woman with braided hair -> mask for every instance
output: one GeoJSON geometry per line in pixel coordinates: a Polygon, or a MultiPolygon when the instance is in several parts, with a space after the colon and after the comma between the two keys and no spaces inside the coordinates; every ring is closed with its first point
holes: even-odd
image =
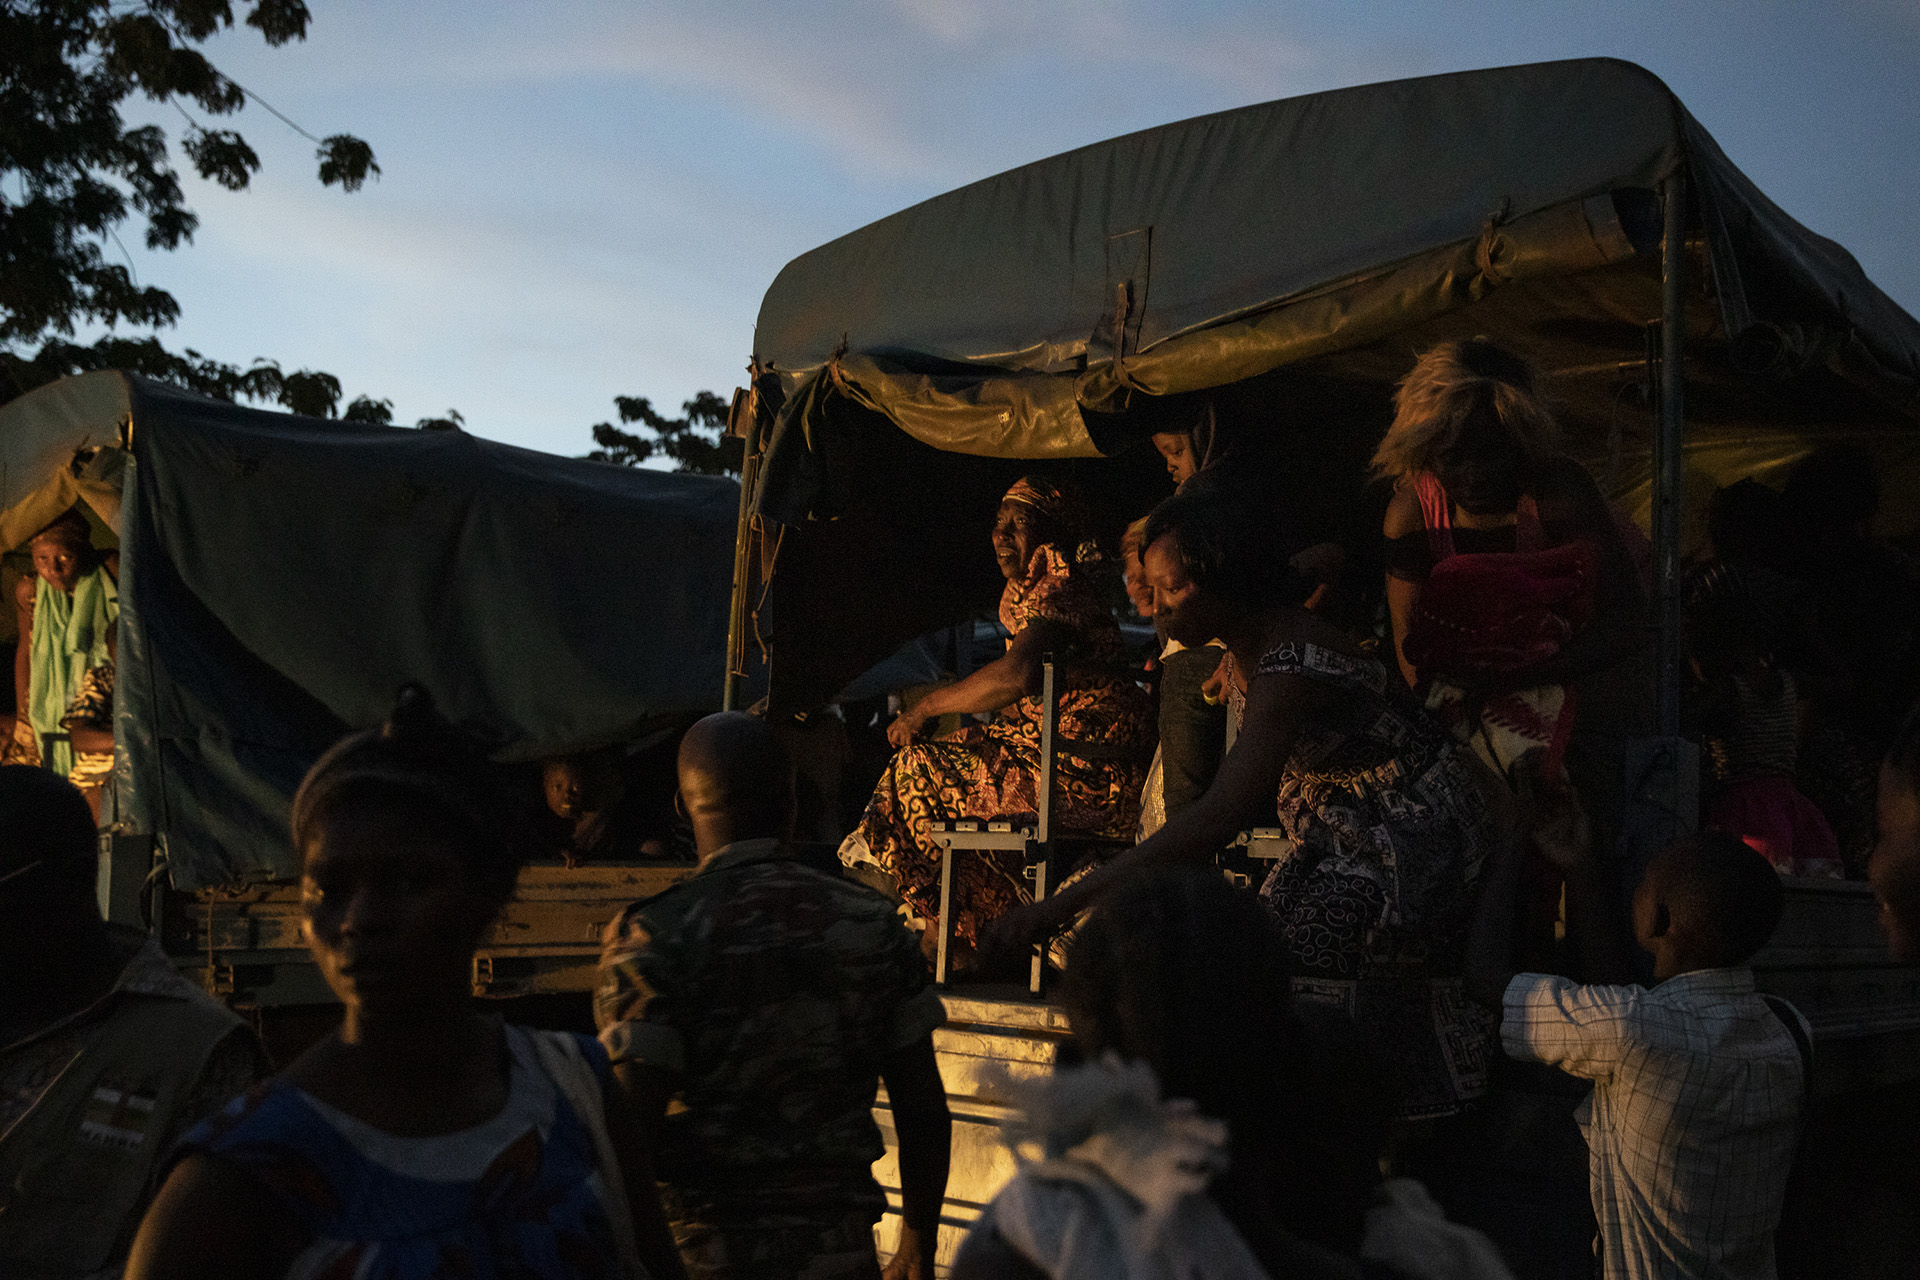
{"type": "MultiPolygon", "coordinates": [[[[925,830],[927,821],[1032,815],[1036,812],[1042,663],[1049,652],[1058,658],[1059,739],[1065,745],[1057,762],[1054,820],[1059,827],[1118,840],[1132,839],[1154,733],[1148,698],[1121,670],[1125,655],[1117,623],[1081,567],[1082,548],[1090,546],[1077,504],[1051,481],[1029,476],[1014,484],[1000,503],[992,533],[993,552],[1006,582],[998,617],[1010,635],[1006,655],[953,684],[930,693],[896,719],[887,734],[897,751],[855,831],[844,841],[839,855],[848,866],[875,865],[919,918],[938,916],[941,851],[925,830]],[[920,742],[921,729],[942,715],[1000,713],[986,725],[970,723],[951,736],[920,742]]],[[[986,923],[1031,896],[1017,854],[997,852],[957,859],[954,867],[952,916],[959,957],[967,958],[986,923]]]]}
{"type": "Polygon", "coordinates": [[[525,848],[521,818],[481,747],[437,714],[423,689],[408,687],[386,724],[339,741],[310,771],[293,800],[292,838],[302,862],[301,926],[317,966],[345,1009],[339,1029],[184,1138],[132,1249],[129,1280],[348,1275],[406,1278],[454,1274],[534,1280],[669,1279],[683,1274],[664,1222],[643,1146],[622,1109],[604,1104],[613,1081],[605,1050],[589,1037],[509,1026],[475,1004],[471,981],[473,953],[514,891],[525,848]]]}

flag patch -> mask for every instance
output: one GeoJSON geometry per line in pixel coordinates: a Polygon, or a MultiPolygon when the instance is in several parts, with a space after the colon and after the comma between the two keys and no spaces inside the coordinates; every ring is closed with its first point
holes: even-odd
{"type": "Polygon", "coordinates": [[[103,1086],[95,1089],[83,1110],[80,1132],[81,1141],[122,1150],[135,1150],[144,1142],[152,1122],[157,1101],[157,1095],[103,1086]]]}

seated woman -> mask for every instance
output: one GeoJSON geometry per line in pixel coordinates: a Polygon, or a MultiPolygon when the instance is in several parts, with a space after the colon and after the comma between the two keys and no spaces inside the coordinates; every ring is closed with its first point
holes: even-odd
{"type": "MultiPolygon", "coordinates": [[[[79,739],[66,724],[90,671],[111,666],[118,614],[117,557],[94,550],[88,521],[74,508],[34,535],[29,544],[36,576],[19,580],[15,602],[20,638],[15,658],[16,734],[4,757],[6,763],[38,764],[69,777],[97,807],[97,788],[112,764],[111,723],[104,734],[86,732],[96,726],[82,714],[79,739]]],[[[111,674],[104,677],[110,702],[111,674]]]]}
{"type": "Polygon", "coordinates": [[[605,1051],[590,1037],[517,1028],[476,1007],[471,984],[473,952],[513,892],[524,853],[521,822],[501,797],[511,794],[479,749],[434,712],[425,692],[409,687],[386,725],[343,739],[312,768],[293,801],[292,836],[302,860],[302,928],[320,971],[345,1008],[340,1028],[185,1138],[133,1245],[128,1280],[206,1277],[508,1275],[548,1280],[681,1275],[639,1139],[620,1108],[604,1105],[613,1084],[605,1051]]]}
{"type": "MultiPolygon", "coordinates": [[[[1535,747],[1548,750],[1553,775],[1577,722],[1568,691],[1577,684],[1589,718],[1605,729],[1619,701],[1644,702],[1640,689],[1620,678],[1601,688],[1592,677],[1617,666],[1639,641],[1645,600],[1619,523],[1580,464],[1557,452],[1558,428],[1536,390],[1535,372],[1524,360],[1486,339],[1443,343],[1422,355],[1396,392],[1396,415],[1373,459],[1374,473],[1397,484],[1385,518],[1386,590],[1400,672],[1483,758],[1504,772],[1535,747]],[[1438,574],[1459,585],[1442,598],[1438,574]]],[[[1617,791],[1617,757],[1601,790],[1617,791]]]]}
{"type": "MultiPolygon", "coordinates": [[[[1085,537],[1073,505],[1052,482],[1030,477],[1015,484],[1001,501],[991,539],[1005,583],[998,618],[1011,635],[1005,655],[954,684],[934,690],[897,718],[887,732],[897,750],[857,827],[839,851],[847,866],[875,863],[918,917],[938,918],[941,851],[924,829],[927,821],[1033,815],[1036,811],[1042,661],[1051,652],[1058,660],[1058,738],[1053,815],[1058,829],[1116,840],[1132,838],[1154,733],[1146,694],[1120,669],[1125,657],[1116,621],[1074,558],[1085,537]],[[948,738],[916,743],[920,728],[940,715],[1001,712],[987,725],[970,724],[948,738]]],[[[958,955],[969,956],[985,923],[1031,896],[1017,854],[996,852],[955,860],[952,915],[958,955]]]]}
{"type": "Polygon", "coordinates": [[[1485,1091],[1494,1044],[1492,1020],[1460,997],[1459,978],[1478,876],[1497,827],[1476,764],[1444,728],[1411,703],[1402,685],[1344,631],[1302,607],[1307,585],[1292,568],[1263,498],[1195,485],[1162,503],[1150,517],[1145,568],[1156,593],[1157,619],[1171,638],[1197,644],[1217,635],[1226,643],[1244,704],[1241,727],[1209,790],[1148,839],[1062,892],[1001,920],[988,941],[992,955],[1013,954],[1065,926],[1112,884],[1139,870],[1166,863],[1208,864],[1242,829],[1278,822],[1294,848],[1267,876],[1260,895],[1279,920],[1294,964],[1293,990],[1299,1001],[1337,1006],[1391,1059],[1404,1083],[1407,1119],[1448,1115],[1485,1091]]]}

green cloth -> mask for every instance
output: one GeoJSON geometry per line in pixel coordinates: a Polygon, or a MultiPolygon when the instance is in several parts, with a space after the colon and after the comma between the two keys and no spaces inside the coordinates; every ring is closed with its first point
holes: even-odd
{"type": "Polygon", "coordinates": [[[109,662],[109,638],[119,613],[117,584],[102,565],[82,576],[71,594],[52,588],[45,580],[37,580],[30,652],[29,721],[42,745],[43,765],[64,777],[72,770],[73,752],[61,724],[88,669],[109,662]],[[47,735],[62,735],[50,743],[47,735]]]}

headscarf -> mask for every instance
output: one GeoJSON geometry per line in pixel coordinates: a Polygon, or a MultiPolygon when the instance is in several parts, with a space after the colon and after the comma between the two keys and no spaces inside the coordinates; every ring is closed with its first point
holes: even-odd
{"type": "Polygon", "coordinates": [[[291,827],[295,848],[303,851],[326,804],[345,786],[367,782],[418,796],[451,814],[464,825],[474,873],[508,893],[526,852],[522,816],[505,797],[510,793],[498,767],[492,764],[479,740],[452,725],[436,711],[431,696],[417,684],[402,689],[385,724],[344,737],[325,753],[308,772],[292,802],[291,827]]]}
{"type": "Polygon", "coordinates": [[[1089,530],[1090,520],[1084,506],[1075,495],[1050,481],[1037,476],[1026,476],[1016,482],[1004,495],[1002,501],[1025,505],[1040,514],[1052,527],[1055,535],[1052,541],[1060,547],[1063,554],[1071,553],[1071,562],[1081,564],[1097,562],[1102,558],[1098,547],[1089,530]]]}

